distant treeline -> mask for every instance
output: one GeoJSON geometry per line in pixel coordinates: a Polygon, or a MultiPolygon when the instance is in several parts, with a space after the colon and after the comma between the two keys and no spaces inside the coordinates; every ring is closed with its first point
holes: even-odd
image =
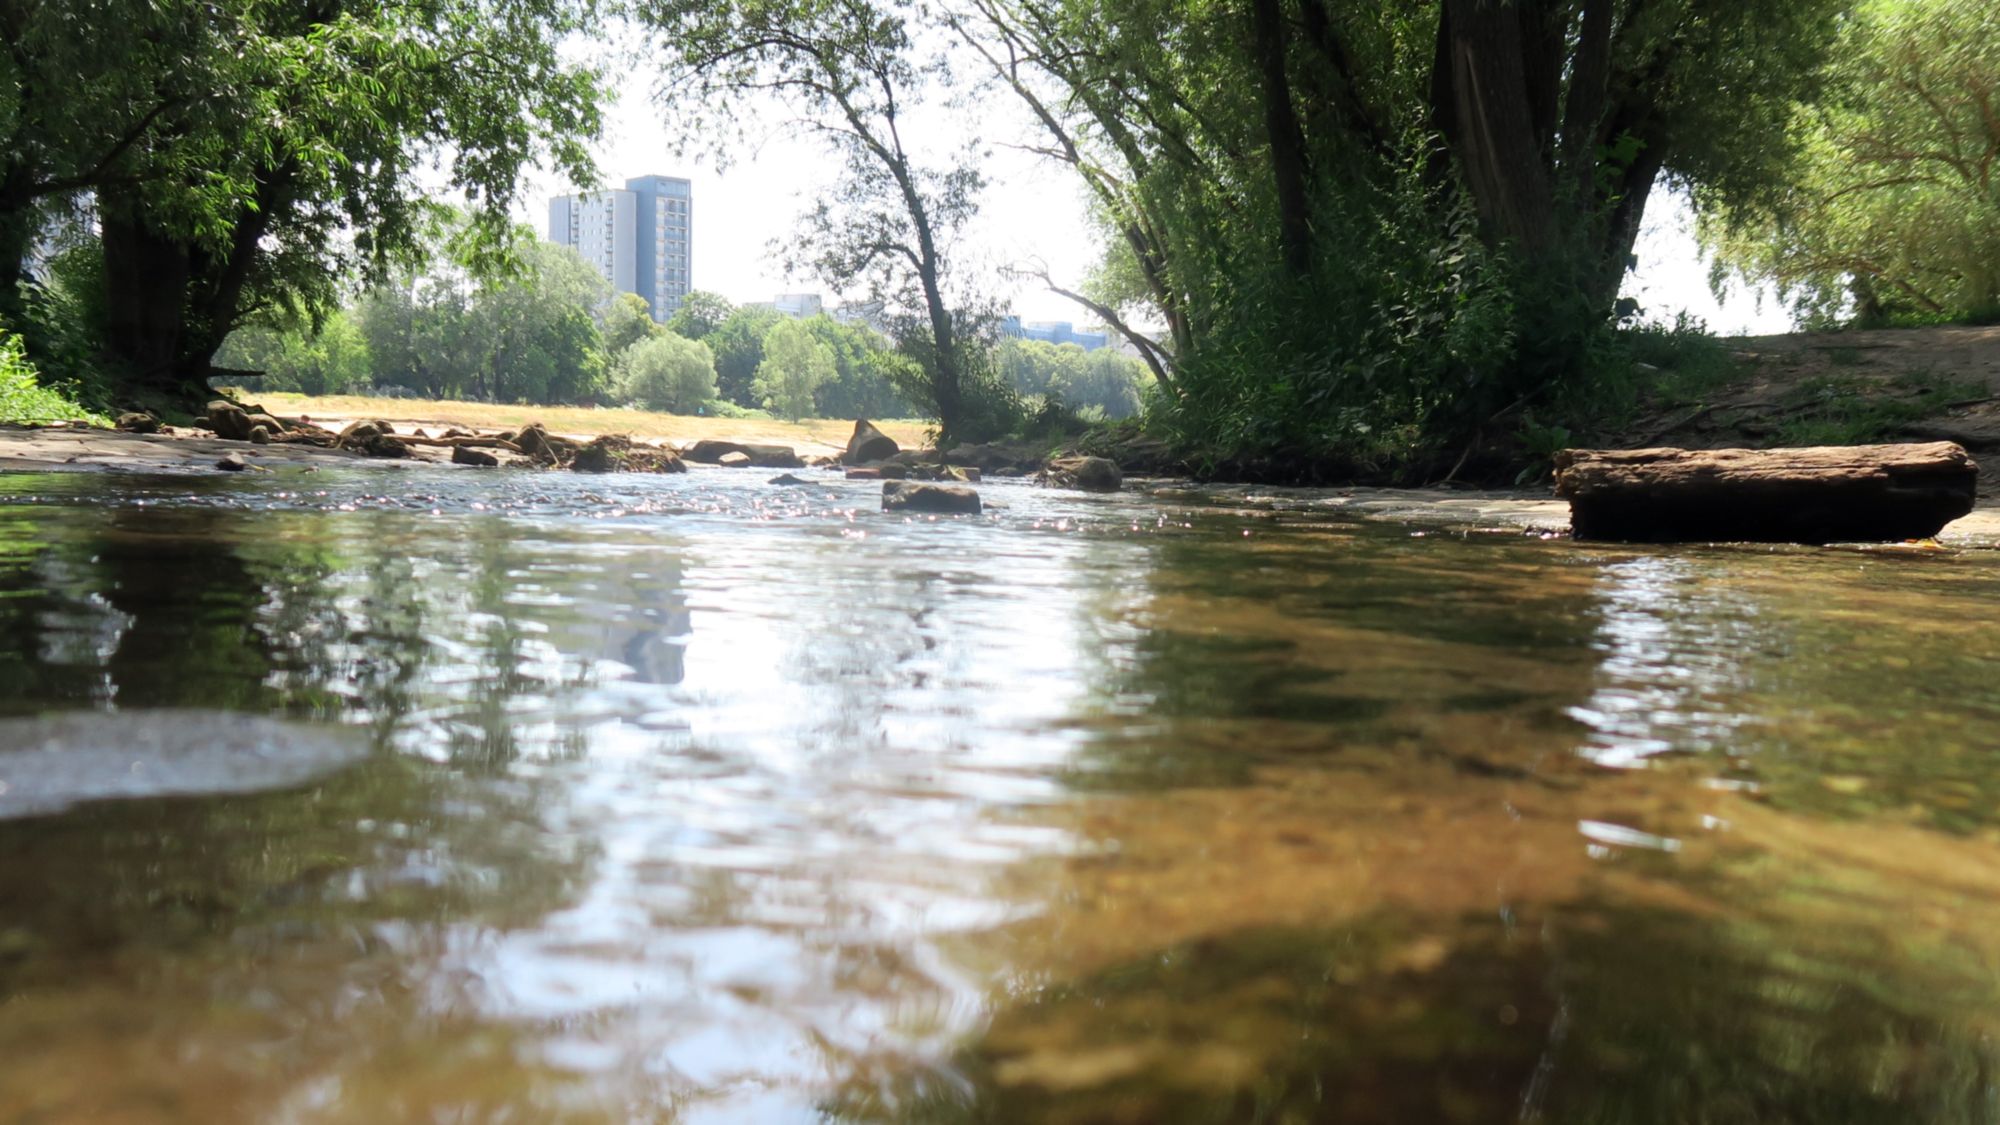
{"type": "MultiPolygon", "coordinates": [[[[215,362],[236,373],[226,381],[250,389],[322,394],[407,394],[426,398],[546,404],[630,405],[682,414],[766,411],[781,417],[907,417],[916,413],[899,390],[922,376],[887,336],[862,323],[842,322],[824,314],[798,319],[761,305],[737,307],[718,295],[696,290],[665,325],[654,323],[640,297],[614,293],[573,249],[529,240],[513,269],[490,277],[451,263],[442,247],[430,267],[369,289],[313,326],[251,324],[228,337],[215,362]]],[[[993,346],[993,366],[1029,413],[1054,405],[1088,419],[1120,419],[1138,414],[1151,379],[1143,364],[1109,350],[1004,338],[993,346]]]]}

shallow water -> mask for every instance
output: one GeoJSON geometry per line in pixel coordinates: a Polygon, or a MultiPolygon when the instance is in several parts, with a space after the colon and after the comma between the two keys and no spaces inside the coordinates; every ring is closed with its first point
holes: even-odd
{"type": "Polygon", "coordinates": [[[989,483],[981,519],[886,517],[861,482],[785,487],[713,469],[678,477],[300,472],[234,479],[0,475],[0,721],[54,711],[201,708],[343,727],[374,749],[361,764],[305,786],[253,794],[104,801],[0,822],[0,1121],[1816,1121],[1983,1121],[2000,1117],[2000,612],[2000,553],[1905,549],[1630,549],[1346,522],[1301,494],[1088,497],[989,483]]]}

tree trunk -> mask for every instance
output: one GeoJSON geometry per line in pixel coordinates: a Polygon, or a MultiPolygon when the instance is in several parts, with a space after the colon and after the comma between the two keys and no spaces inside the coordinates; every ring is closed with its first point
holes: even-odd
{"type": "Polygon", "coordinates": [[[99,196],[99,220],[104,272],[103,345],[134,389],[167,393],[177,399],[208,391],[204,380],[197,389],[187,385],[181,362],[182,330],[186,315],[192,270],[189,247],[182,241],[159,234],[147,221],[139,200],[107,192],[99,196]]]}
{"type": "Polygon", "coordinates": [[[1305,138],[1294,106],[1286,67],[1285,34],[1279,0],[1251,0],[1253,49],[1259,74],[1266,130],[1279,212],[1279,247],[1282,260],[1293,276],[1304,276],[1311,270],[1312,244],[1308,186],[1308,163],[1305,138]]]}
{"type": "Polygon", "coordinates": [[[11,212],[0,209],[0,323],[17,331],[20,326],[16,319],[23,310],[19,287],[26,279],[26,260],[33,247],[35,231],[30,211],[11,212]]]}
{"type": "Polygon", "coordinates": [[[1556,457],[1556,492],[1570,502],[1575,538],[1635,542],[1729,541],[1795,542],[1882,541],[1928,538],[1971,510],[1976,495],[1977,466],[1961,446],[1950,442],[1843,447],[1695,451],[1663,448],[1626,451],[1565,450],[1556,457]]]}
{"type": "Polygon", "coordinates": [[[1451,131],[1468,188],[1493,241],[1515,245],[1531,263],[1547,257],[1555,247],[1557,231],[1550,171],[1541,139],[1547,129],[1536,121],[1528,71],[1528,47],[1517,5],[1484,0],[1445,0],[1453,122],[1451,131]]]}

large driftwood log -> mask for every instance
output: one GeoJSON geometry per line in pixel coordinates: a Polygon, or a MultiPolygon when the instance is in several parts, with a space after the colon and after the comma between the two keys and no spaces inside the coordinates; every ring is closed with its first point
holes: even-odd
{"type": "Polygon", "coordinates": [[[1575,538],[1633,542],[1742,541],[1821,543],[1837,541],[1889,541],[1929,537],[1971,510],[1976,496],[1977,465],[1959,444],[1935,443],[1755,450],[1735,449],[1701,451],[1666,448],[1623,451],[1567,450],[1556,455],[1556,492],[1571,502],[1572,532],[1575,538]]]}

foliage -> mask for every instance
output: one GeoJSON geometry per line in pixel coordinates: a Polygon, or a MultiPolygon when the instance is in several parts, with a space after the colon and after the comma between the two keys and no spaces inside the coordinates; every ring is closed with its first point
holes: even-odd
{"type": "Polygon", "coordinates": [[[619,357],[615,381],[619,396],[649,409],[678,414],[694,414],[716,397],[717,381],[713,354],[706,344],[668,333],[636,343],[619,357]]]}
{"type": "Polygon", "coordinates": [[[705,341],[728,321],[738,311],[727,299],[718,294],[702,290],[692,290],[683,299],[680,305],[666,323],[668,330],[689,339],[705,341]]]}
{"type": "Polygon", "coordinates": [[[755,407],[759,405],[753,385],[756,373],[764,358],[763,343],[768,332],[784,316],[772,309],[746,306],[735,310],[703,339],[715,356],[720,397],[744,407],[755,407]]]}
{"type": "Polygon", "coordinates": [[[898,383],[915,381],[919,376],[909,371],[910,361],[896,352],[889,340],[863,324],[843,324],[822,313],[803,322],[809,331],[833,353],[834,376],[814,389],[815,411],[820,417],[872,418],[907,417],[912,409],[895,390],[898,383]]]}
{"type": "Polygon", "coordinates": [[[91,412],[58,392],[42,385],[35,369],[28,360],[23,339],[16,334],[0,329],[0,423],[41,423],[72,420],[81,420],[108,425],[108,420],[91,412]]]}
{"type": "Polygon", "coordinates": [[[797,320],[787,318],[772,326],[763,343],[764,359],[758,368],[753,389],[766,408],[794,423],[815,413],[814,395],[818,387],[835,376],[833,350],[817,339],[807,327],[797,320]]]}
{"type": "Polygon", "coordinates": [[[544,242],[525,242],[513,270],[481,279],[465,252],[464,227],[447,227],[434,234],[433,265],[423,273],[406,273],[365,293],[354,313],[372,361],[373,381],[378,387],[401,387],[427,397],[548,403],[596,401],[606,389],[604,343],[595,316],[609,301],[608,285],[573,249],[544,242]]]}
{"type": "Polygon", "coordinates": [[[1777,442],[1782,445],[1829,445],[1862,444],[1893,439],[1906,424],[1943,413],[1948,403],[1987,397],[1983,383],[1947,378],[1926,370],[1903,372],[1882,385],[1857,377],[1824,376],[1804,380],[1787,393],[1777,442]]]}
{"type": "Polygon", "coordinates": [[[371,385],[372,368],[367,342],[356,319],[343,310],[330,315],[316,331],[255,325],[235,331],[217,354],[218,366],[265,373],[255,386],[260,390],[297,392],[312,395],[332,395],[365,392],[371,385]]]}
{"type": "Polygon", "coordinates": [[[606,351],[614,356],[641,341],[667,330],[653,320],[646,301],[634,293],[618,293],[600,307],[597,317],[606,351]]]}
{"type": "Polygon", "coordinates": [[[574,178],[587,178],[601,95],[596,74],[561,58],[557,45],[582,14],[569,0],[335,0],[309,7],[263,0],[149,3],[95,0],[84,14],[67,4],[17,5],[10,43],[32,42],[47,58],[10,53],[16,81],[0,83],[0,129],[10,130],[12,164],[0,178],[0,259],[15,272],[38,213],[91,190],[111,293],[99,331],[104,350],[133,383],[197,393],[212,356],[232,329],[261,314],[310,319],[331,311],[348,271],[375,281],[416,262],[440,169],[472,209],[467,244],[481,273],[494,273],[517,238],[508,216],[530,164],[545,157],[574,178]],[[48,160],[49,134],[71,130],[86,138],[48,160]],[[79,59],[89,63],[80,73],[56,73],[79,59]],[[129,104],[109,104],[100,85],[129,104]]]}
{"type": "Polygon", "coordinates": [[[1794,128],[1806,141],[1796,180],[1769,207],[1708,209],[1703,215],[1702,234],[1717,253],[1718,280],[1731,274],[1777,282],[1802,323],[1821,327],[1850,314],[1864,323],[2000,317],[2000,195],[1992,178],[2000,147],[2000,23],[1985,0],[1868,0],[1848,26],[1833,74],[1831,97],[1794,107],[1794,128]]]}
{"type": "Polygon", "coordinates": [[[1088,351],[1075,344],[1052,344],[1037,340],[1005,339],[997,346],[994,363],[998,374],[1019,396],[1052,398],[1072,410],[1088,413],[1098,419],[1115,420],[1137,415],[1152,379],[1143,364],[1104,348],[1088,351]]]}
{"type": "Polygon", "coordinates": [[[1745,205],[1779,186],[1792,150],[1788,107],[1813,91],[1842,0],[1536,0],[1405,0],[1389,4],[1278,0],[1180,6],[1156,0],[974,0],[954,25],[1000,86],[1022,99],[1043,126],[1043,150],[1073,169],[1093,200],[1108,244],[1105,265],[1078,296],[1130,339],[1132,324],[1164,324],[1156,369],[1164,406],[1156,421],[1210,467],[1309,475],[1398,466],[1429,476],[1504,419],[1554,404],[1602,370],[1615,299],[1652,186],[1663,177],[1745,205]]]}

